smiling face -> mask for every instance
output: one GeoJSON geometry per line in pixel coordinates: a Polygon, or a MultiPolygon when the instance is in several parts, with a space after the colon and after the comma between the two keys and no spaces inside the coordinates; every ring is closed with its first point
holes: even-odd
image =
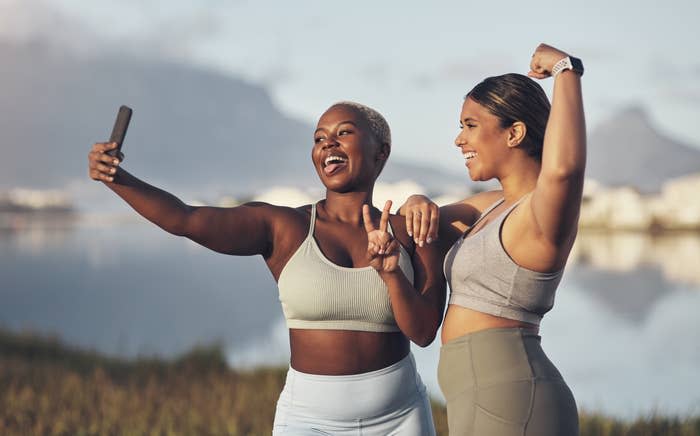
{"type": "Polygon", "coordinates": [[[461,130],[455,141],[455,145],[460,148],[464,157],[471,179],[475,181],[485,181],[499,176],[499,166],[509,158],[509,149],[508,145],[509,135],[509,129],[501,127],[500,120],[481,105],[468,97],[464,102],[460,116],[460,126],[461,130]]]}
{"type": "Polygon", "coordinates": [[[312,160],[322,182],[330,191],[345,192],[367,188],[372,186],[387,156],[376,137],[372,134],[367,120],[358,110],[346,105],[335,105],[328,109],[319,119],[314,136],[314,145],[312,151],[312,160]]]}

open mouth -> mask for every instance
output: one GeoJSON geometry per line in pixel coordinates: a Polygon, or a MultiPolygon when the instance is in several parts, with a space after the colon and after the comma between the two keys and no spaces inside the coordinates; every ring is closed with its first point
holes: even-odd
{"type": "Polygon", "coordinates": [[[347,157],[339,155],[330,155],[325,158],[323,165],[323,170],[326,175],[331,175],[342,169],[346,167],[348,161],[347,157]]]}
{"type": "Polygon", "coordinates": [[[477,153],[473,151],[471,151],[463,153],[463,157],[464,157],[466,165],[468,166],[470,161],[476,157],[477,155],[477,153]]]}

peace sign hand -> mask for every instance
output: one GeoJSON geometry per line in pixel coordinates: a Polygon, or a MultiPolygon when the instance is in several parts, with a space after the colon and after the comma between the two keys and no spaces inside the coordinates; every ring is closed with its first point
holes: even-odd
{"type": "Polygon", "coordinates": [[[367,254],[370,265],[379,272],[392,272],[398,269],[399,253],[399,243],[387,230],[392,201],[388,200],[385,205],[380,220],[379,229],[375,228],[370,215],[370,208],[367,204],[363,205],[363,218],[368,240],[367,254]]]}

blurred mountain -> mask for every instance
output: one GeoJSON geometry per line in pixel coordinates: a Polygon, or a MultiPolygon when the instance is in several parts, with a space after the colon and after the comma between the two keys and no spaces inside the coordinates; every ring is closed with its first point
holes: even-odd
{"type": "MultiPolygon", "coordinates": [[[[118,105],[126,104],[134,108],[134,116],[125,142],[126,168],[145,180],[178,192],[246,194],[281,185],[317,189],[321,187],[310,161],[310,151],[313,126],[278,111],[265,88],[237,78],[187,65],[141,56],[106,52],[101,55],[77,55],[39,40],[26,44],[0,43],[0,144],[3,153],[0,162],[0,189],[16,187],[60,189],[75,181],[87,182],[86,153],[93,142],[108,139],[118,105]]],[[[629,108],[602,124],[590,136],[587,176],[609,185],[631,185],[643,191],[657,191],[664,180],[700,170],[700,151],[676,142],[657,132],[641,108],[629,108]]],[[[469,184],[467,174],[453,174],[434,167],[402,161],[393,156],[379,180],[388,183],[412,178],[432,193],[465,191],[469,184]]]]}
{"type": "Polygon", "coordinates": [[[656,131],[644,110],[638,107],[629,107],[597,127],[588,137],[589,148],[586,175],[606,185],[616,186],[623,185],[633,186],[643,192],[658,192],[665,180],[700,171],[700,150],[676,141],[656,131]]]}
{"type": "MultiPolygon", "coordinates": [[[[76,56],[65,53],[48,44],[39,42],[25,45],[0,44],[0,141],[3,153],[0,163],[0,189],[18,186],[41,188],[60,188],[74,180],[87,181],[86,155],[93,142],[107,140],[119,105],[127,104],[135,110],[124,146],[125,168],[147,181],[173,189],[200,192],[207,190],[237,194],[256,192],[274,185],[288,185],[305,188],[321,186],[310,160],[313,126],[282,113],[275,107],[268,93],[261,87],[236,78],[186,65],[131,55],[76,56]]],[[[414,177],[430,190],[465,184],[467,177],[450,175],[438,169],[412,164],[404,164],[395,158],[390,160],[381,179],[385,183],[414,177]]]]}

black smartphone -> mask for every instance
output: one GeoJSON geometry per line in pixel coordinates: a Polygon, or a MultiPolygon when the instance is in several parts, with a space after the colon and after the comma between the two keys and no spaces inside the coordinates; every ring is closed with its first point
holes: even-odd
{"type": "Polygon", "coordinates": [[[118,153],[121,149],[131,117],[133,110],[127,106],[122,105],[119,109],[110,138],[110,142],[117,142],[117,148],[106,152],[113,157],[117,157],[118,153]]]}

